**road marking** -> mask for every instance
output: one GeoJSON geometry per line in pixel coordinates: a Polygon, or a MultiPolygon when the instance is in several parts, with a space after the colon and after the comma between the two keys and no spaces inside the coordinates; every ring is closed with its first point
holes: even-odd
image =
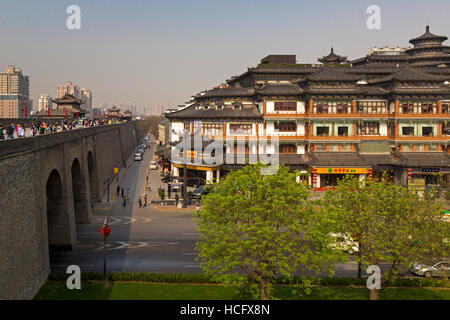
{"type": "Polygon", "coordinates": [[[113,220],[114,220],[113,222],[109,223],[109,225],[113,225],[118,223],[122,221],[118,218],[112,217],[108,217],[113,220]]]}
{"type": "Polygon", "coordinates": [[[130,224],[136,221],[137,221],[137,219],[129,217],[123,217],[121,218],[125,218],[130,220],[121,224],[130,224]]]}

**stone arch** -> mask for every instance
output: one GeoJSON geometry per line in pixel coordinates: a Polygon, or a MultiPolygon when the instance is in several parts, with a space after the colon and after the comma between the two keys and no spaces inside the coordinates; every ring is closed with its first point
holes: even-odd
{"type": "Polygon", "coordinates": [[[84,186],[84,181],[81,168],[80,161],[76,157],[72,163],[71,170],[72,186],[73,198],[74,206],[75,220],[77,224],[89,223],[89,214],[86,194],[84,186]]]}
{"type": "Polygon", "coordinates": [[[50,174],[46,184],[47,214],[47,220],[48,242],[50,251],[64,250],[68,249],[70,250],[72,245],[71,240],[70,220],[69,218],[68,211],[65,205],[62,181],[59,172],[55,169],[50,174]]]}
{"type": "Polygon", "coordinates": [[[98,176],[92,151],[89,151],[87,156],[88,170],[88,176],[90,189],[91,201],[96,202],[100,201],[98,194],[98,176]]]}

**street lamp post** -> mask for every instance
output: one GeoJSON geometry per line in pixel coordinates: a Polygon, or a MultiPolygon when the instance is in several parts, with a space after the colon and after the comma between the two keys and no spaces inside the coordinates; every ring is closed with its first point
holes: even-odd
{"type": "Polygon", "coordinates": [[[187,168],[186,164],[187,160],[187,152],[188,151],[184,150],[184,154],[183,169],[183,194],[184,198],[183,203],[183,208],[187,208],[187,168]]]}

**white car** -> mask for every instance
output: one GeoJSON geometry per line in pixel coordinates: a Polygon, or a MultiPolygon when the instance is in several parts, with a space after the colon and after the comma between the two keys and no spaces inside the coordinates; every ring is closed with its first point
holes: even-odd
{"type": "Polygon", "coordinates": [[[150,164],[150,170],[157,170],[158,168],[158,167],[155,161],[152,161],[150,164]]]}
{"type": "Polygon", "coordinates": [[[142,161],[142,154],[140,153],[135,153],[134,160],[137,161],[142,161]]]}
{"type": "Polygon", "coordinates": [[[355,253],[359,251],[359,246],[358,242],[352,239],[352,237],[345,234],[330,234],[334,239],[335,237],[335,241],[331,246],[332,248],[348,252],[351,254],[355,253]]]}
{"type": "Polygon", "coordinates": [[[415,263],[410,267],[410,271],[415,274],[421,276],[428,277],[426,278],[433,277],[441,277],[450,276],[450,263],[446,261],[441,261],[434,264],[429,264],[415,263]]]}

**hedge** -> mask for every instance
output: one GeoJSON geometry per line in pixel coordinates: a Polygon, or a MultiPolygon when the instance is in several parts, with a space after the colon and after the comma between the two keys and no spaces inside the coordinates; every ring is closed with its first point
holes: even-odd
{"type": "MultiPolygon", "coordinates": [[[[195,283],[199,284],[203,283],[216,284],[220,282],[203,274],[165,273],[134,273],[122,272],[120,273],[112,273],[108,274],[108,280],[114,282],[122,281],[125,282],[144,282],[167,283],[195,283]]],[[[289,285],[302,284],[305,280],[309,282],[313,285],[328,286],[346,286],[350,285],[359,286],[365,286],[367,280],[363,278],[364,279],[328,277],[297,276],[290,278],[277,278],[275,284],[284,285],[289,285]]],[[[425,278],[399,278],[394,280],[382,279],[382,287],[450,287],[449,281],[445,279],[425,278]]],[[[96,280],[101,281],[105,279],[102,273],[83,272],[81,277],[83,281],[96,280]]],[[[51,281],[66,281],[69,275],[65,273],[51,273],[47,279],[51,281]]]]}

